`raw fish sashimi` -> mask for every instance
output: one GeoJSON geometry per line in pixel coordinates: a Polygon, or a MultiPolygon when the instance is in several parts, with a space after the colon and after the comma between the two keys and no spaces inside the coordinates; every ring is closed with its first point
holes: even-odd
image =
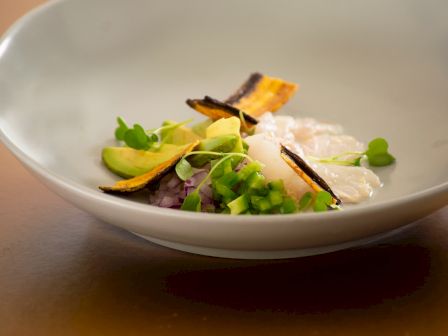
{"type": "MultiPolygon", "coordinates": [[[[275,116],[270,113],[265,113],[260,120],[254,135],[244,138],[249,146],[249,156],[265,164],[263,173],[268,180],[283,179],[285,186],[290,194],[298,198],[306,192],[312,190],[281,158],[279,152],[280,143],[288,147],[307,161],[328,184],[342,201],[346,203],[358,203],[370,197],[375,189],[381,186],[380,178],[369,169],[364,167],[338,165],[313,162],[312,158],[320,158],[333,156],[348,152],[362,152],[366,149],[364,144],[351,136],[343,134],[342,126],[322,123],[310,118],[302,119],[295,119],[289,116],[275,116]]],[[[352,156],[348,155],[347,160],[352,156]]]]}

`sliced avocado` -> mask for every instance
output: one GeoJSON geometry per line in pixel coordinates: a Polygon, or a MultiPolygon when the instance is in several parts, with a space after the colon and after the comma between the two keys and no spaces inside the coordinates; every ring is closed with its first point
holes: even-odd
{"type": "Polygon", "coordinates": [[[198,145],[199,141],[186,145],[179,147],[180,149],[171,157],[167,160],[162,162],[156,166],[146,173],[134,177],[129,179],[118,181],[112,186],[99,186],[99,188],[105,192],[110,193],[118,193],[116,194],[131,193],[143,189],[147,186],[158,181],[166,174],[172,170],[175,166],[182,158],[186,154],[194,150],[194,148],[198,145]]]}
{"type": "MultiPolygon", "coordinates": [[[[220,136],[232,134],[238,137],[234,147],[228,152],[239,153],[245,153],[240,131],[241,123],[240,119],[236,117],[231,117],[229,118],[223,118],[216,121],[209,126],[206,130],[206,134],[207,138],[220,136]]],[[[238,157],[231,158],[232,167],[235,168],[244,158],[238,157]]]]}
{"type": "Polygon", "coordinates": [[[222,135],[233,134],[240,136],[240,129],[241,123],[239,118],[235,117],[230,117],[228,118],[223,118],[216,121],[209,125],[206,130],[206,137],[209,138],[218,136],[222,135]]]}
{"type": "MultiPolygon", "coordinates": [[[[231,152],[234,148],[239,138],[237,135],[229,134],[201,140],[197,148],[198,151],[206,151],[219,152],[224,153],[231,152]]],[[[199,154],[192,156],[189,160],[190,164],[195,167],[201,167],[203,166],[212,159],[217,157],[216,156],[205,154],[199,154]]]]}
{"type": "Polygon", "coordinates": [[[129,178],[144,174],[163,162],[168,160],[181,150],[186,146],[178,146],[170,144],[165,144],[156,152],[142,150],[138,150],[127,147],[105,147],[102,152],[102,160],[109,170],[122,177],[129,178]]]}
{"type": "Polygon", "coordinates": [[[231,118],[220,119],[216,121],[207,128],[206,133],[207,138],[215,137],[223,135],[233,134],[237,136],[238,138],[234,148],[229,152],[243,153],[244,151],[243,145],[240,133],[240,129],[241,123],[239,118],[233,117],[229,117],[231,118]]]}
{"type": "Polygon", "coordinates": [[[228,152],[233,149],[238,139],[238,136],[231,134],[223,135],[205,139],[201,140],[198,146],[197,150],[202,151],[228,152]]]}
{"type": "Polygon", "coordinates": [[[202,121],[193,125],[191,129],[192,129],[193,132],[203,138],[207,137],[206,136],[206,131],[207,127],[211,125],[214,122],[210,119],[206,119],[202,121]]]}
{"type": "MultiPolygon", "coordinates": [[[[169,144],[179,145],[183,145],[195,142],[196,140],[200,140],[202,138],[191,129],[187,127],[182,125],[173,129],[169,129],[162,132],[161,136],[164,143],[169,144]]],[[[168,120],[163,123],[163,126],[175,125],[179,123],[169,120],[168,120]]]]}

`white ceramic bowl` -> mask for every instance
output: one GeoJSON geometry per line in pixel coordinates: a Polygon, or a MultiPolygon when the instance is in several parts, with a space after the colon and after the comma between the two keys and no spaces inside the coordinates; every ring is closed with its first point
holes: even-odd
{"type": "Polygon", "coordinates": [[[447,98],[448,76],[446,3],[438,2],[378,1],[348,1],[323,3],[312,1],[207,1],[139,1],[80,0],[49,3],[30,13],[9,30],[0,44],[0,137],[6,145],[33,173],[53,190],[80,208],[110,223],[124,228],[160,244],[183,250],[215,256],[250,258],[279,258],[321,253],[363,243],[407,224],[447,204],[448,200],[448,102],[447,98]],[[286,107],[284,113],[314,117],[343,124],[348,132],[366,141],[376,136],[387,137],[397,158],[397,165],[377,170],[385,185],[372,201],[338,212],[269,216],[234,216],[192,213],[154,207],[139,200],[128,200],[101,193],[96,185],[110,183],[116,179],[100,163],[100,149],[111,143],[116,115],[151,126],[159,125],[165,118],[180,120],[198,116],[184,104],[186,98],[202,97],[205,93],[220,98],[226,97],[254,70],[301,83],[302,90],[286,107]]]}

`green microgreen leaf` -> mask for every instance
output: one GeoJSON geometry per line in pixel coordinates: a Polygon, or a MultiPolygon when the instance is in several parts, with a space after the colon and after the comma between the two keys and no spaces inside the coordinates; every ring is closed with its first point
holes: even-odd
{"type": "Polygon", "coordinates": [[[118,126],[115,131],[115,138],[118,140],[122,141],[124,140],[124,136],[126,132],[129,128],[126,123],[124,119],[120,117],[117,117],[117,120],[118,126]]]}
{"type": "Polygon", "coordinates": [[[145,131],[142,126],[138,124],[134,124],[133,128],[126,131],[124,135],[124,140],[126,144],[127,145],[132,148],[137,149],[149,149],[152,143],[152,142],[148,136],[147,136],[145,131]]]}
{"type": "Polygon", "coordinates": [[[311,205],[313,198],[313,196],[311,192],[306,192],[301,198],[299,201],[299,211],[303,211],[307,209],[311,205]]]}
{"type": "Polygon", "coordinates": [[[198,191],[196,190],[194,191],[188,195],[187,195],[182,204],[181,207],[182,210],[197,212],[201,212],[201,203],[202,201],[198,191]]]}
{"type": "Polygon", "coordinates": [[[368,161],[371,166],[384,166],[392,164],[396,160],[388,151],[389,146],[387,142],[384,138],[376,138],[369,143],[367,151],[365,153],[367,157],[368,161]]]}
{"type": "Polygon", "coordinates": [[[159,143],[159,140],[163,131],[170,132],[181,126],[191,122],[191,119],[175,124],[163,126],[157,129],[153,130],[146,131],[140,124],[134,124],[132,128],[129,128],[124,119],[118,116],[117,120],[118,126],[115,131],[115,137],[117,140],[124,141],[127,146],[136,149],[143,150],[147,150],[152,147],[156,149],[160,147],[164,143],[159,143]],[[157,144],[159,146],[154,146],[157,144]]]}
{"type": "Polygon", "coordinates": [[[188,161],[187,161],[184,156],[176,165],[175,168],[176,173],[181,180],[185,181],[190,178],[193,174],[193,170],[192,167],[188,161]]]}
{"type": "Polygon", "coordinates": [[[319,191],[318,193],[317,191],[315,198],[313,208],[314,211],[317,212],[327,211],[329,206],[331,206],[333,202],[333,198],[332,198],[331,194],[326,191],[319,191]]]}

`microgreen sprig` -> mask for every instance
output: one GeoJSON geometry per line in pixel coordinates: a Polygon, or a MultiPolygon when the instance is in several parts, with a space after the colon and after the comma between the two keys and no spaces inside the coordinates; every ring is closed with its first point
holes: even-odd
{"type": "Polygon", "coordinates": [[[137,149],[147,150],[151,147],[153,143],[157,142],[159,138],[156,134],[152,133],[148,135],[143,127],[139,124],[134,124],[132,128],[128,126],[123,118],[119,117],[117,119],[118,126],[115,131],[115,135],[116,139],[120,141],[124,141],[126,145],[132,148],[137,149]]]}
{"type": "Polygon", "coordinates": [[[394,156],[391,155],[388,151],[389,146],[387,142],[384,138],[377,138],[368,143],[368,148],[365,154],[367,157],[368,161],[371,166],[384,166],[392,164],[395,160],[394,156]]]}
{"type": "Polygon", "coordinates": [[[309,156],[311,160],[322,163],[327,163],[346,166],[360,166],[362,158],[366,158],[370,166],[386,166],[392,164],[395,160],[394,156],[387,151],[389,146],[387,142],[384,138],[377,138],[369,142],[368,149],[364,152],[345,152],[334,156],[328,157],[320,158],[309,156]],[[348,159],[346,158],[352,156],[353,158],[348,159]]]}
{"type": "Polygon", "coordinates": [[[115,131],[115,138],[120,141],[124,141],[127,146],[135,149],[144,150],[148,150],[154,147],[159,148],[165,142],[158,142],[162,135],[160,135],[162,131],[173,131],[177,128],[186,124],[192,121],[192,119],[187,120],[176,124],[163,126],[159,128],[152,130],[147,131],[139,124],[134,124],[132,128],[129,127],[123,118],[119,117],[117,119],[118,126],[115,131]]]}

